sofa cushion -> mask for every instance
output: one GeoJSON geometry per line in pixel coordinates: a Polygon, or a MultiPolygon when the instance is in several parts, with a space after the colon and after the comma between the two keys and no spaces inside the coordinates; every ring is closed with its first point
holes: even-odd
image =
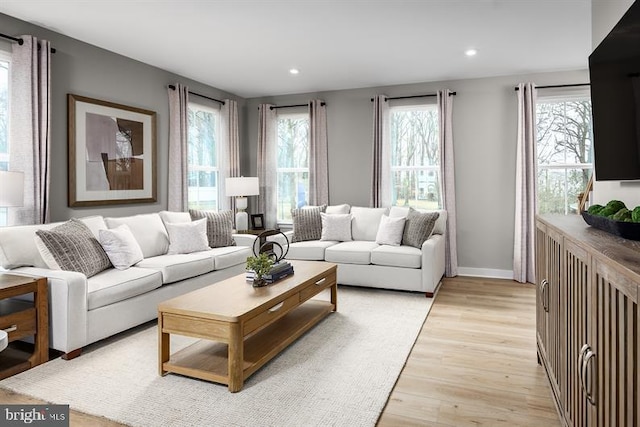
{"type": "Polygon", "coordinates": [[[162,277],[159,271],[133,267],[125,270],[108,269],[88,279],[87,283],[88,299],[88,309],[90,310],[105,306],[139,295],[143,294],[152,290],[158,288],[162,285],[162,277]]]}
{"type": "Polygon", "coordinates": [[[162,274],[162,283],[167,284],[188,278],[197,276],[214,270],[214,261],[208,251],[201,251],[188,254],[170,254],[147,258],[138,263],[137,267],[145,268],[158,271],[162,274]]]}
{"type": "Polygon", "coordinates": [[[371,264],[407,268],[421,268],[422,253],[421,249],[416,248],[412,246],[400,246],[382,245],[371,251],[371,264]]]}
{"type": "Polygon", "coordinates": [[[406,219],[399,217],[390,217],[386,215],[383,215],[376,236],[376,244],[398,246],[401,244],[406,219]]]}
{"type": "Polygon", "coordinates": [[[325,260],[329,262],[352,264],[371,264],[371,251],[379,246],[379,245],[374,242],[362,241],[352,241],[350,242],[344,242],[328,247],[325,251],[325,260]]]}
{"type": "Polygon", "coordinates": [[[165,223],[165,227],[168,233],[170,242],[168,252],[168,254],[184,254],[207,250],[209,249],[207,231],[207,220],[203,218],[192,222],[176,223],[165,223]]]}
{"type": "Polygon", "coordinates": [[[387,208],[382,208],[351,207],[351,214],[353,218],[352,223],[352,238],[356,241],[368,241],[373,242],[375,241],[377,232],[382,216],[387,213],[387,208]]]}
{"type": "MultiPolygon", "coordinates": [[[[0,227],[0,266],[7,269],[11,269],[23,266],[32,266],[40,268],[48,268],[42,257],[36,245],[35,238],[37,230],[49,230],[63,223],[64,222],[54,222],[56,223],[4,227],[0,227]]],[[[101,216],[91,216],[79,219],[87,225],[97,239],[99,228],[107,228],[101,216]]]]}
{"type": "Polygon", "coordinates": [[[300,260],[308,260],[321,261],[325,260],[325,249],[339,243],[336,241],[324,241],[316,240],[314,241],[309,241],[293,243],[289,244],[289,250],[286,257],[287,259],[300,260]]]}
{"type": "Polygon", "coordinates": [[[186,223],[192,221],[191,215],[187,212],[167,211],[159,211],[159,215],[164,224],[171,223],[186,223]]]}
{"type": "Polygon", "coordinates": [[[331,214],[321,213],[322,229],[320,240],[327,241],[352,241],[351,226],[352,218],[350,214],[331,214]]]}
{"type": "Polygon", "coordinates": [[[231,246],[235,245],[232,235],[233,231],[233,214],[230,210],[217,212],[213,211],[197,210],[189,210],[192,219],[195,220],[203,218],[206,218],[207,224],[207,230],[208,246],[212,248],[231,246]]]}
{"type": "Polygon", "coordinates": [[[88,227],[78,219],[72,219],[49,230],[36,230],[36,244],[45,262],[50,269],[57,270],[76,271],[90,277],[110,267],[111,263],[103,248],[88,227]]]}
{"type": "Polygon", "coordinates": [[[318,240],[321,238],[322,226],[321,215],[319,214],[326,210],[326,205],[321,206],[308,206],[291,210],[293,226],[293,232],[292,243],[313,240],[318,240]]]}
{"type": "Polygon", "coordinates": [[[245,263],[247,258],[248,257],[253,255],[250,247],[242,246],[229,246],[225,247],[214,248],[205,252],[213,257],[215,270],[219,270],[245,263]]]}
{"type": "MultiPolygon", "coordinates": [[[[433,234],[443,234],[446,232],[447,216],[447,211],[442,209],[431,210],[423,209],[415,209],[416,211],[421,212],[438,212],[439,215],[433,230],[433,234]]],[[[408,213],[411,208],[402,206],[393,206],[390,208],[389,215],[391,217],[407,217],[408,213]]]]}
{"type": "Polygon", "coordinates": [[[325,213],[330,214],[346,214],[350,213],[351,206],[347,204],[342,204],[340,205],[331,205],[326,207],[325,213]]]}
{"type": "Polygon", "coordinates": [[[437,219],[440,213],[436,212],[419,212],[412,208],[411,208],[407,216],[402,239],[402,244],[421,248],[424,241],[426,241],[431,236],[437,219]]]}
{"type": "Polygon", "coordinates": [[[167,232],[161,219],[158,213],[152,213],[150,214],[142,214],[125,217],[106,217],[105,221],[109,228],[115,228],[123,224],[127,224],[132,232],[141,248],[145,258],[153,257],[167,253],[169,246],[169,240],[167,232]]]}
{"type": "Polygon", "coordinates": [[[118,269],[126,269],[130,267],[143,259],[142,251],[133,234],[126,224],[122,225],[113,229],[99,230],[99,241],[107,254],[113,266],[118,269]]]}

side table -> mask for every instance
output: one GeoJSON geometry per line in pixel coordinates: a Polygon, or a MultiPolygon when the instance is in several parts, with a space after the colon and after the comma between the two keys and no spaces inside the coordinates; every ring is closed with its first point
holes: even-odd
{"type": "Polygon", "coordinates": [[[8,333],[8,339],[9,343],[26,337],[33,336],[34,346],[32,353],[10,346],[0,353],[0,380],[48,361],[49,342],[48,325],[48,294],[47,279],[24,276],[7,273],[0,273],[0,328],[8,333]],[[33,302],[13,299],[10,298],[33,293],[33,302]]]}

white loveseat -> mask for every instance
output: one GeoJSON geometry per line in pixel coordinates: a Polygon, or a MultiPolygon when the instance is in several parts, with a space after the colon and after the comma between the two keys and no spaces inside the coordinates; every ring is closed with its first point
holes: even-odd
{"type": "Polygon", "coordinates": [[[47,230],[63,223],[52,223],[44,225],[18,226],[0,228],[0,266],[17,274],[47,277],[49,287],[49,301],[50,347],[65,353],[65,358],[78,356],[84,346],[148,321],[157,317],[157,306],[160,302],[244,272],[247,258],[251,253],[255,237],[250,235],[233,235],[236,246],[219,247],[207,250],[185,254],[167,254],[169,239],[163,220],[174,223],[191,221],[189,214],[180,212],[162,212],[115,218],[104,218],[100,215],[79,219],[87,225],[97,239],[100,229],[111,229],[126,223],[142,250],[144,259],[128,269],[120,270],[111,267],[89,278],[75,271],[52,270],[47,267],[35,243],[36,230],[47,230]]]}
{"type": "MultiPolygon", "coordinates": [[[[420,248],[404,245],[397,246],[376,244],[376,236],[383,214],[392,217],[406,217],[409,211],[406,207],[379,208],[351,207],[347,205],[327,206],[327,213],[351,213],[351,225],[352,241],[331,241],[315,240],[290,243],[287,259],[328,261],[338,265],[337,276],[338,284],[422,292],[428,297],[433,296],[445,272],[445,234],[447,221],[447,211],[437,210],[439,215],[431,235],[420,248]]],[[[291,242],[295,230],[285,233],[291,242]]]]}

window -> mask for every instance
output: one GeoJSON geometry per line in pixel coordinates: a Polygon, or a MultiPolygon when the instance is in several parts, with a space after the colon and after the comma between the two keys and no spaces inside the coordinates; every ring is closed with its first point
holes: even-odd
{"type": "Polygon", "coordinates": [[[277,205],[277,223],[292,223],[291,209],[302,207],[308,204],[309,182],[309,113],[300,113],[296,114],[279,114],[277,121],[277,205]]]}
{"type": "Polygon", "coordinates": [[[435,209],[441,207],[440,186],[440,156],[438,122],[438,113],[436,105],[411,105],[390,107],[389,111],[390,123],[390,143],[392,199],[392,205],[411,206],[416,208],[435,209]]]}
{"type": "MultiPolygon", "coordinates": [[[[9,169],[9,141],[8,137],[9,131],[9,78],[10,67],[9,54],[0,50],[0,170],[5,171],[9,169]]],[[[0,208],[0,226],[6,226],[8,223],[7,208],[0,208]]]]}
{"type": "Polygon", "coordinates": [[[194,103],[189,103],[188,112],[188,178],[188,209],[218,210],[219,197],[219,175],[218,152],[220,120],[220,111],[214,108],[194,103]]]}
{"type": "Polygon", "coordinates": [[[539,98],[536,106],[537,122],[537,193],[539,213],[560,213],[565,214],[578,212],[578,195],[585,190],[593,168],[592,119],[590,97],[586,94],[572,96],[539,98]]]}

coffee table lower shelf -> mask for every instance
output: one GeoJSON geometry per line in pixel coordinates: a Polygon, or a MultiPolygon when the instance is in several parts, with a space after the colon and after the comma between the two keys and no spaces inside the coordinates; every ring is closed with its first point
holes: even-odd
{"type": "MultiPolygon", "coordinates": [[[[281,318],[267,326],[245,337],[243,344],[243,381],[278,354],[285,348],[335,310],[335,304],[325,301],[311,300],[299,306],[281,318]]],[[[169,361],[162,364],[162,370],[223,384],[229,385],[229,371],[228,344],[204,340],[199,340],[193,344],[171,355],[169,361]]]]}

